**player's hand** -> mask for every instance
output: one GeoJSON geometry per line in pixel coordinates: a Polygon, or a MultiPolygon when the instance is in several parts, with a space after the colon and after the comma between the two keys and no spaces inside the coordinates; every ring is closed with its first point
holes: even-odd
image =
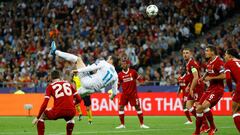
{"type": "Polygon", "coordinates": [[[72,74],[78,73],[78,70],[72,70],[71,73],[72,74]]]}
{"type": "Polygon", "coordinates": [[[203,82],[203,78],[202,77],[198,79],[198,84],[201,84],[203,82]]]}
{"type": "Polygon", "coordinates": [[[38,123],[39,119],[36,118],[38,117],[35,117],[32,122],[33,126],[34,126],[38,123]]]}
{"type": "Polygon", "coordinates": [[[204,81],[210,81],[212,78],[208,76],[207,75],[204,79],[204,81]]]}

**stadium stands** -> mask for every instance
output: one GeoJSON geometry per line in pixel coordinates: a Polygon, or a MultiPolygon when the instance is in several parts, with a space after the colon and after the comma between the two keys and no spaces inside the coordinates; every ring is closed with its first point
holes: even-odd
{"type": "MultiPolygon", "coordinates": [[[[49,48],[51,40],[48,33],[53,29],[57,28],[60,33],[57,38],[58,47],[60,50],[82,55],[85,61],[91,64],[95,59],[112,55],[119,60],[125,52],[129,57],[133,66],[145,77],[146,81],[158,81],[160,85],[172,85],[176,84],[176,80],[177,72],[182,64],[182,59],[173,51],[178,51],[190,41],[195,40],[203,31],[206,35],[205,40],[199,44],[202,48],[207,44],[212,44],[217,45],[221,54],[225,48],[231,46],[238,49],[240,45],[240,23],[224,26],[214,35],[206,31],[210,28],[218,24],[234,13],[234,1],[230,0],[226,3],[215,0],[201,2],[189,0],[177,0],[173,1],[163,0],[153,0],[158,7],[160,11],[158,16],[154,18],[147,17],[145,13],[145,7],[149,4],[147,0],[139,1],[130,1],[120,0],[116,1],[98,0],[52,0],[50,3],[45,0],[37,0],[25,1],[20,1],[0,2],[0,68],[0,87],[15,87],[15,83],[24,83],[22,87],[35,87],[33,86],[46,87],[48,79],[47,75],[54,68],[62,70],[67,79],[69,71],[73,68],[71,64],[61,60],[54,62],[49,54],[49,48]],[[195,29],[199,29],[199,25],[195,26],[198,23],[202,24],[201,32],[195,32],[195,29]]],[[[196,51],[198,60],[203,64],[205,59],[202,59],[203,51],[196,51]]],[[[118,63],[116,63],[118,71],[119,69],[118,63]]]]}

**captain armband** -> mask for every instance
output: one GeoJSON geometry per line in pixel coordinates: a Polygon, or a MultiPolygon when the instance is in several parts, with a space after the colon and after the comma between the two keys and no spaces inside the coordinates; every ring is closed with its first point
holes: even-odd
{"type": "Polygon", "coordinates": [[[197,69],[196,68],[192,68],[191,71],[192,73],[197,72],[197,69]]]}

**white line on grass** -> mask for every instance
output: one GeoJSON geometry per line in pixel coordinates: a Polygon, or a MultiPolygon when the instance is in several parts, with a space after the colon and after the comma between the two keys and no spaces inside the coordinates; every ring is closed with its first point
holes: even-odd
{"type": "MultiPolygon", "coordinates": [[[[102,134],[113,133],[111,134],[120,133],[131,133],[144,132],[161,131],[177,131],[188,130],[192,130],[196,128],[173,128],[175,129],[170,128],[166,129],[166,128],[164,129],[141,129],[131,130],[121,129],[117,129],[109,131],[95,131],[79,132],[74,132],[72,133],[79,134],[102,134]]],[[[0,133],[0,135],[16,135],[16,133],[19,135],[25,134],[23,135],[30,134],[34,134],[37,132],[22,132],[18,131],[18,132],[8,132],[0,133]]],[[[58,133],[54,132],[50,132],[49,135],[65,135],[66,133],[67,132],[62,132],[58,133]]],[[[230,127],[219,127],[219,129],[230,129],[235,127],[232,126],[228,126],[230,127]]]]}

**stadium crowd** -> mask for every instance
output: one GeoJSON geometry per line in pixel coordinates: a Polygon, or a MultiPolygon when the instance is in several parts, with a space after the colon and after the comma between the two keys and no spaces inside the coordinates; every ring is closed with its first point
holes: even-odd
{"type": "MultiPolygon", "coordinates": [[[[24,82],[29,83],[28,87],[40,86],[44,88],[47,84],[49,72],[53,69],[59,69],[67,76],[72,68],[72,64],[60,59],[54,62],[49,54],[49,50],[51,39],[49,36],[49,32],[54,29],[58,29],[59,33],[57,39],[58,49],[75,54],[81,55],[86,63],[90,64],[100,57],[106,57],[110,54],[119,59],[125,54],[127,54],[132,64],[144,77],[147,82],[156,81],[161,85],[169,85],[176,84],[176,80],[179,68],[183,65],[182,58],[174,51],[178,51],[190,41],[195,40],[200,33],[196,32],[196,22],[202,25],[202,31],[207,35],[202,42],[196,43],[196,47],[204,48],[208,44],[213,44],[218,46],[219,52],[223,55],[223,50],[230,46],[236,48],[240,48],[240,22],[237,24],[230,24],[226,27],[222,26],[220,30],[215,34],[209,33],[207,30],[211,27],[220,23],[230,16],[234,14],[234,1],[204,0],[200,1],[186,0],[153,0],[152,3],[156,4],[159,9],[159,13],[157,17],[150,18],[146,16],[145,9],[150,2],[146,0],[109,0],[33,0],[29,1],[25,0],[16,1],[12,1],[4,2],[0,2],[0,83],[0,87],[14,87],[14,84],[8,82],[24,82]]],[[[198,60],[204,65],[203,52],[203,48],[198,52],[196,48],[195,52],[198,60]]],[[[119,72],[120,67],[118,62],[115,62],[116,68],[119,72]]]]}

